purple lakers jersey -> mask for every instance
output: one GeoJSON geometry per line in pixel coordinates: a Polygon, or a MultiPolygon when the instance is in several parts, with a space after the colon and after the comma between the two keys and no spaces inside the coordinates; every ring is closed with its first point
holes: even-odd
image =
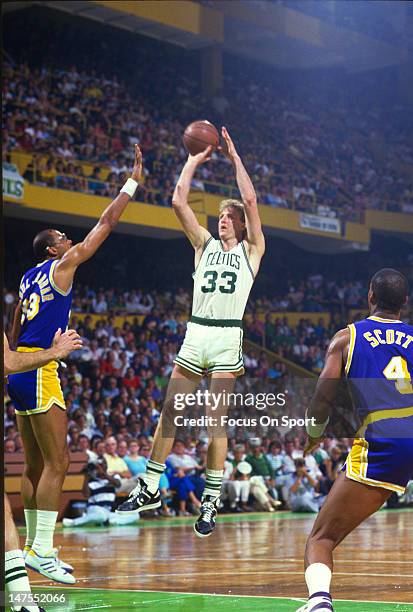
{"type": "Polygon", "coordinates": [[[407,484],[413,477],[413,389],[412,385],[413,363],[413,327],[400,321],[371,316],[366,319],[349,326],[351,335],[346,371],[351,393],[361,424],[344,467],[347,477],[362,483],[396,492],[403,493],[407,484]]]}
{"type": "MultiPolygon", "coordinates": [[[[398,424],[407,434],[406,427],[412,427],[409,436],[413,436],[413,388],[412,384],[413,368],[413,327],[399,321],[372,316],[362,321],[349,325],[351,337],[346,369],[356,409],[361,419],[371,424],[376,421],[377,434],[380,421],[383,428],[393,426],[390,422],[401,418],[398,424]]],[[[393,435],[387,430],[387,435],[393,435]]]]}
{"type": "Polygon", "coordinates": [[[45,349],[50,347],[57,329],[61,328],[62,332],[66,330],[69,320],[72,297],[72,288],[65,293],[56,286],[53,280],[53,271],[58,260],[47,260],[28,270],[24,275],[20,284],[19,295],[22,305],[21,330],[18,342],[18,346],[36,347],[45,349]]]}

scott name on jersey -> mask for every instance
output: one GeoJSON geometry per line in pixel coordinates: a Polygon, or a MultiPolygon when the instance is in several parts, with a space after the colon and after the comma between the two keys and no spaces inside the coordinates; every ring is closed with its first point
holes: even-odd
{"type": "Polygon", "coordinates": [[[407,348],[413,340],[413,336],[404,332],[390,328],[385,330],[379,329],[375,329],[370,332],[365,332],[362,336],[371,344],[369,345],[373,348],[383,344],[391,345],[395,344],[404,347],[402,348],[407,348]]]}

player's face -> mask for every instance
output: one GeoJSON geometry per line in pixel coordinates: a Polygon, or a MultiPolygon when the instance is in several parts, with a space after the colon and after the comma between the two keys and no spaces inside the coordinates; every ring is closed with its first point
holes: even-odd
{"type": "Polygon", "coordinates": [[[237,210],[233,207],[228,207],[221,212],[219,216],[218,231],[220,239],[229,240],[235,238],[241,241],[243,233],[245,229],[245,224],[242,220],[237,210]]]}
{"type": "Polygon", "coordinates": [[[58,230],[54,230],[53,233],[54,241],[53,246],[56,250],[58,259],[62,258],[65,253],[70,249],[72,245],[72,241],[67,238],[66,234],[58,230]]]}

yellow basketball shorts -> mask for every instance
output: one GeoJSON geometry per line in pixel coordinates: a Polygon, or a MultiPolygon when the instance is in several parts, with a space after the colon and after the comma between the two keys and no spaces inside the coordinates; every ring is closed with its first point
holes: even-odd
{"type": "MultiPolygon", "coordinates": [[[[41,368],[23,373],[13,374],[8,376],[8,391],[14,405],[17,414],[28,415],[47,412],[54,404],[65,410],[66,407],[58,375],[58,364],[55,360],[41,368]]],[[[40,348],[19,347],[17,352],[35,352],[41,350],[40,348]]]]}

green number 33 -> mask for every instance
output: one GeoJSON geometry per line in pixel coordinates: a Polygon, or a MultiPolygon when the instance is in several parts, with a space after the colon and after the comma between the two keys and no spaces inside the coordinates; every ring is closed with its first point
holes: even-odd
{"type": "MultiPolygon", "coordinates": [[[[225,271],[221,274],[220,278],[225,280],[225,284],[221,284],[217,287],[221,293],[230,294],[235,292],[237,276],[235,272],[225,271]]],[[[206,285],[201,285],[201,291],[204,293],[211,293],[216,290],[217,286],[218,273],[215,271],[208,271],[204,273],[204,277],[208,281],[206,285]]]]}

